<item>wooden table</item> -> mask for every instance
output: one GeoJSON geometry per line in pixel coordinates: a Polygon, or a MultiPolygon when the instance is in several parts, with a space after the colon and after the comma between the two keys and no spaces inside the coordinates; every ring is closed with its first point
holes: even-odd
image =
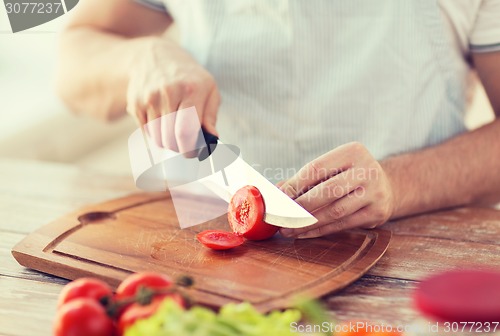
{"type": "MultiPolygon", "coordinates": [[[[58,294],[66,280],[26,269],[18,265],[11,255],[11,248],[27,234],[50,221],[82,206],[125,195],[137,191],[131,177],[111,176],[85,170],[70,165],[1,159],[0,165],[0,336],[27,336],[50,335],[58,294]]],[[[477,265],[500,267],[500,212],[492,209],[480,208],[463,208],[406,219],[386,224],[385,228],[392,230],[395,235],[386,254],[369,273],[343,291],[323,298],[329,309],[339,320],[366,319],[395,324],[409,324],[420,317],[411,305],[411,294],[418,280],[436,272],[453,268],[477,265]]]]}

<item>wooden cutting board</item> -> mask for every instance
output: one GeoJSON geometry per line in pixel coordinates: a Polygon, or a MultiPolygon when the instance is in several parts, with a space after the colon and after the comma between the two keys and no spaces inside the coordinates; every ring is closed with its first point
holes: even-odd
{"type": "Polygon", "coordinates": [[[15,246],[12,252],[16,260],[23,266],[72,280],[86,276],[99,277],[115,287],[132,272],[153,271],[164,273],[174,278],[184,274],[192,275],[196,283],[190,293],[196,302],[215,307],[231,302],[249,301],[263,312],[288,306],[295,295],[318,297],[345,287],[360,277],[381,258],[388,246],[392,232],[383,230],[357,230],[315,239],[301,240],[288,239],[278,235],[267,241],[255,242],[247,241],[243,246],[227,251],[212,251],[201,245],[195,238],[195,234],[203,230],[216,228],[230,230],[225,216],[192,228],[180,229],[176,217],[175,211],[168,193],[142,193],[91,206],[65,216],[35,231],[15,246]]]}

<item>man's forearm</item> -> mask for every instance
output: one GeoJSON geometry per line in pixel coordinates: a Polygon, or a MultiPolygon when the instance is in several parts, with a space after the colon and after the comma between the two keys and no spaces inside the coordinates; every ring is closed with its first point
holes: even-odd
{"type": "Polygon", "coordinates": [[[108,120],[117,118],[125,113],[126,103],[126,95],[129,72],[134,65],[135,58],[151,44],[152,40],[159,38],[154,36],[150,37],[126,38],[90,28],[76,27],[63,32],[61,39],[60,59],[57,77],[57,89],[59,94],[71,109],[78,113],[86,113],[98,118],[108,120]]]}
{"type": "Polygon", "coordinates": [[[382,166],[388,175],[393,187],[396,205],[392,219],[423,212],[444,208],[474,203],[485,203],[492,204],[500,202],[500,119],[473,131],[456,137],[440,145],[416,152],[393,157],[383,161],[382,166]]]}

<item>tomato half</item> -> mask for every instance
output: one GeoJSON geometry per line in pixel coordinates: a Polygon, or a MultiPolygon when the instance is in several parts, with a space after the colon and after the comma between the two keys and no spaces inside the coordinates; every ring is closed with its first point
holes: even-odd
{"type": "Polygon", "coordinates": [[[104,308],[97,302],[90,298],[78,298],[67,303],[59,308],[54,324],[54,336],[113,336],[115,330],[112,320],[108,317],[104,308]]]}
{"type": "Polygon", "coordinates": [[[205,246],[212,249],[217,250],[225,250],[239,246],[244,243],[244,239],[241,237],[230,232],[217,230],[207,230],[201,232],[196,236],[198,240],[205,246]]]}
{"type": "Polygon", "coordinates": [[[96,301],[100,301],[102,298],[107,297],[111,298],[113,294],[111,288],[104,282],[100,280],[92,278],[81,278],[67,284],[60,293],[58,303],[58,307],[60,307],[64,304],[78,298],[88,298],[93,299],[96,301]]]}
{"type": "Polygon", "coordinates": [[[245,186],[238,190],[233,196],[229,204],[228,217],[229,224],[234,232],[250,240],[262,240],[270,238],[277,232],[279,228],[264,221],[265,207],[263,198],[259,190],[254,186],[245,186]]]}
{"type": "Polygon", "coordinates": [[[133,325],[136,321],[148,318],[156,313],[161,304],[167,299],[172,299],[176,303],[182,308],[185,308],[185,305],[183,297],[177,293],[166,295],[161,295],[156,297],[152,300],[150,304],[146,305],[140,305],[139,303],[135,303],[128,307],[123,313],[120,317],[118,321],[118,333],[120,336],[124,334],[127,328],[133,325]]]}

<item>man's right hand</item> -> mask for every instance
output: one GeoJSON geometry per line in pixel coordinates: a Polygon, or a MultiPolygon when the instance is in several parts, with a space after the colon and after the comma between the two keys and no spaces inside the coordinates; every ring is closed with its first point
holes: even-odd
{"type": "Polygon", "coordinates": [[[81,0],[72,12],[68,24],[61,35],[60,59],[57,77],[59,95],[77,113],[90,114],[106,120],[112,120],[125,114],[125,109],[136,118],[142,126],[164,115],[186,108],[195,106],[200,120],[195,120],[197,116],[190,113],[178,113],[147,126],[155,126],[149,132],[160,146],[185,153],[194,147],[200,128],[200,123],[208,132],[218,135],[215,128],[216,114],[221,100],[213,77],[176,43],[163,36],[173,22],[173,18],[167,13],[151,9],[134,1],[112,0],[81,0]]]}
{"type": "Polygon", "coordinates": [[[199,123],[193,121],[189,114],[177,113],[174,118],[163,118],[152,123],[152,121],[165,115],[176,111],[195,106],[198,113],[200,123],[208,132],[218,136],[215,126],[217,112],[220,102],[220,95],[213,76],[194,60],[192,56],[174,42],[164,38],[159,37],[151,41],[146,49],[136,59],[134,66],[131,70],[127,94],[127,111],[137,119],[141,126],[148,124],[147,131],[159,146],[183,153],[193,150],[199,133],[199,123]]]}

